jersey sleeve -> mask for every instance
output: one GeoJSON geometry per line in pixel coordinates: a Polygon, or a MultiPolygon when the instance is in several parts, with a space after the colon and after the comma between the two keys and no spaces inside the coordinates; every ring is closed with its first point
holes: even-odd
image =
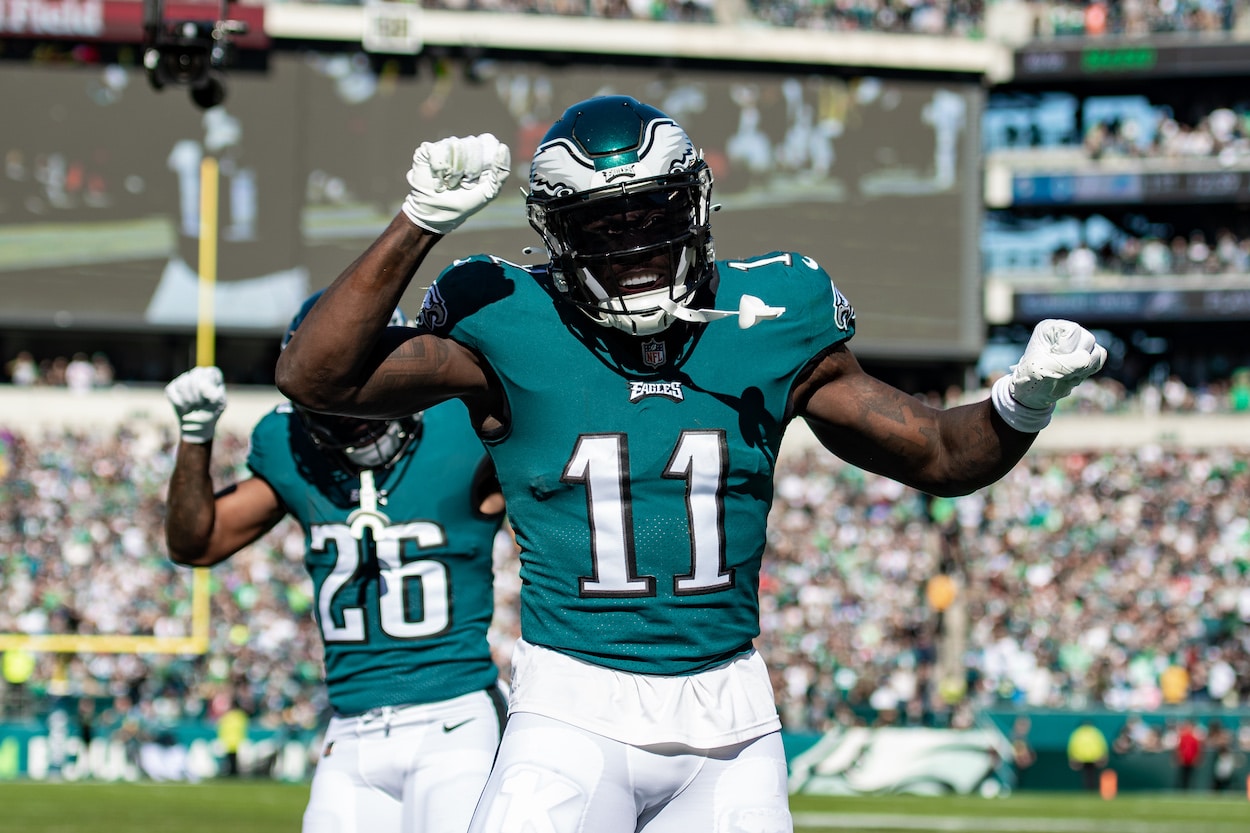
{"type": "Polygon", "coordinates": [[[779,318],[759,322],[745,331],[733,330],[733,343],[753,352],[759,363],[766,364],[774,375],[787,378],[790,385],[801,370],[834,346],[852,338],[855,332],[855,313],[848,300],[834,284],[829,274],[814,259],[792,251],[775,251],[743,260],[719,261],[720,288],[716,291],[718,307],[733,308],[746,295],[755,296],[768,306],[785,308],[779,318]]]}
{"type": "Polygon", "coordinates": [[[299,514],[293,509],[301,504],[297,497],[304,487],[304,482],[296,475],[293,461],[292,438],[292,421],[297,419],[290,405],[284,403],[263,416],[251,433],[246,466],[253,476],[263,480],[269,485],[288,514],[299,514]]]}
{"type": "Polygon", "coordinates": [[[264,415],[252,430],[246,465],[252,474],[261,478],[272,484],[281,478],[282,473],[278,467],[282,460],[278,434],[285,426],[285,416],[278,413],[276,409],[264,415]]]}
{"type": "Polygon", "coordinates": [[[480,349],[479,339],[475,335],[472,323],[483,311],[494,307],[514,294],[513,276],[508,273],[517,266],[488,255],[476,255],[455,262],[441,273],[426,293],[417,322],[417,326],[439,336],[452,338],[473,348],[480,349]]]}
{"type": "Polygon", "coordinates": [[[800,275],[811,300],[800,310],[808,337],[814,354],[834,345],[851,339],[855,333],[855,314],[854,309],[844,294],[839,290],[826,270],[813,259],[798,252],[790,252],[791,268],[795,274],[800,275]]]}

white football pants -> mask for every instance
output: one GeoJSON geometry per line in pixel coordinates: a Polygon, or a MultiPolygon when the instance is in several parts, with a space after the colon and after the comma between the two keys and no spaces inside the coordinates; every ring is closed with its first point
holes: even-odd
{"type": "Polygon", "coordinates": [[[504,702],[501,691],[481,691],[433,704],[377,709],[356,717],[333,717],[327,729],[303,821],[302,833],[464,833],[490,770],[500,739],[504,702]]]}
{"type": "Polygon", "coordinates": [[[522,712],[510,715],[497,760],[470,828],[470,833],[716,833],[792,833],[792,820],[789,812],[786,761],[780,733],[775,731],[752,740],[714,750],[699,750],[677,745],[641,747],[619,742],[548,717],[522,712]]]}

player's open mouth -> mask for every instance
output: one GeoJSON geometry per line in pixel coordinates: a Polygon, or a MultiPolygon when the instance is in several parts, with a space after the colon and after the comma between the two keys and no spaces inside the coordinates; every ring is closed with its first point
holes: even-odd
{"type": "Polygon", "coordinates": [[[624,278],[617,283],[622,294],[629,295],[647,291],[661,287],[663,278],[659,273],[643,273],[624,278]]]}

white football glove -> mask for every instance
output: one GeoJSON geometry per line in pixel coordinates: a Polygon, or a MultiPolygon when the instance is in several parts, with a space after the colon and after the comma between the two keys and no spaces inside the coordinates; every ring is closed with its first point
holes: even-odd
{"type": "Polygon", "coordinates": [[[1069,395],[1078,384],[1101,369],[1106,359],[1106,351],[1088,330],[1071,321],[1048,319],[1037,323],[1020,361],[992,385],[991,398],[993,406],[1010,426],[1022,432],[1036,433],[1049,424],[1056,402],[1069,395]]]}
{"type": "Polygon", "coordinates": [[[439,234],[446,234],[453,230],[497,196],[510,171],[510,150],[492,134],[486,133],[477,136],[445,138],[439,141],[422,143],[414,152],[413,165],[406,178],[412,189],[401,207],[407,217],[418,226],[439,234]]]}
{"type": "Polygon", "coordinates": [[[212,441],[216,423],[226,407],[227,398],[221,369],[214,366],[200,366],[187,371],[172,380],[165,388],[166,395],[173,406],[180,423],[181,439],[186,442],[201,444],[212,441]]]}

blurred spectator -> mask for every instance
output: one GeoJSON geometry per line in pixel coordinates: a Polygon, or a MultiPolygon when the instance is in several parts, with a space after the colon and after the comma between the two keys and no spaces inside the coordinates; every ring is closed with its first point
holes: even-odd
{"type": "Polygon", "coordinates": [[[1212,719],[1207,727],[1207,742],[1212,754],[1212,789],[1216,792],[1224,792],[1230,788],[1237,766],[1239,757],[1235,748],[1236,740],[1232,732],[1225,727],[1219,719],[1212,719]]]}
{"type": "Polygon", "coordinates": [[[1140,751],[1158,751],[1159,745],[1158,736],[1150,726],[1138,715],[1129,715],[1112,744],[1112,749],[1118,756],[1140,751]]]}
{"type": "Polygon", "coordinates": [[[1230,389],[1230,405],[1233,412],[1242,413],[1250,411],[1250,368],[1238,368],[1233,374],[1230,389]]]}
{"type": "Polygon", "coordinates": [[[16,386],[27,387],[35,385],[39,379],[39,368],[31,353],[26,350],[22,350],[6,364],[6,372],[11,383],[16,386]]]}
{"type": "Polygon", "coordinates": [[[1130,716],[1111,742],[1111,750],[1118,755],[1124,755],[1137,750],[1138,746],[1133,736],[1133,722],[1141,719],[1134,716],[1130,716]]]}
{"type": "Polygon", "coordinates": [[[1094,251],[1085,241],[1081,241],[1067,256],[1067,273],[1076,284],[1088,283],[1095,273],[1098,266],[1098,260],[1094,251]]]}
{"type": "Polygon", "coordinates": [[[1183,665],[1171,664],[1160,674],[1160,686],[1163,702],[1169,705],[1175,705],[1183,702],[1188,698],[1190,677],[1188,671],[1183,665]]]}
{"type": "Polygon", "coordinates": [[[46,359],[40,362],[40,379],[42,384],[55,387],[66,386],[67,382],[66,372],[68,365],[68,360],[63,356],[58,356],[52,359],[46,359]]]}
{"type": "Polygon", "coordinates": [[[1020,789],[1028,789],[1027,774],[1036,761],[1036,753],[1030,742],[1031,721],[1029,717],[1021,715],[1014,720],[1011,736],[1012,756],[1016,780],[1015,788],[1020,789]]]}
{"type": "Polygon", "coordinates": [[[65,368],[65,383],[70,390],[76,393],[85,393],[91,390],[95,385],[95,371],[93,365],[84,352],[76,352],[65,368]]]}
{"type": "Polygon", "coordinates": [[[1149,275],[1162,275],[1172,273],[1171,251],[1159,238],[1151,237],[1143,241],[1139,260],[1142,273],[1149,275]]]}
{"type": "Polygon", "coordinates": [[[93,386],[97,388],[108,388],[113,386],[115,377],[115,370],[108,357],[104,353],[96,351],[92,356],[91,360],[94,373],[93,378],[93,386]]]}
{"type": "Polygon", "coordinates": [[[1192,393],[1188,387],[1178,375],[1173,373],[1168,375],[1162,386],[1163,404],[1166,410],[1174,412],[1183,412],[1192,410],[1192,393]]]}
{"type": "Polygon", "coordinates": [[[95,735],[96,707],[93,698],[80,697],[77,704],[77,715],[79,734],[83,750],[88,750],[95,735]]]}
{"type": "Polygon", "coordinates": [[[1195,229],[1190,233],[1187,252],[1189,263],[1188,271],[1195,274],[1218,271],[1218,262],[1212,261],[1214,253],[1206,242],[1206,234],[1200,229],[1195,229]]]}
{"type": "Polygon", "coordinates": [[[225,762],[224,770],[222,774],[226,777],[236,777],[240,775],[239,750],[247,736],[250,717],[236,699],[227,711],[218,718],[217,737],[225,762]]]}
{"type": "Polygon", "coordinates": [[[1177,770],[1177,785],[1180,790],[1187,791],[1191,788],[1194,775],[1200,766],[1203,756],[1203,731],[1191,720],[1186,719],[1181,721],[1178,727],[1174,751],[1177,770]]]}
{"type": "Polygon", "coordinates": [[[1067,754],[1070,766],[1081,773],[1082,787],[1088,791],[1099,791],[1101,773],[1108,763],[1108,747],[1106,739],[1102,732],[1089,721],[1082,721],[1069,737],[1067,747],[1067,754]]]}

